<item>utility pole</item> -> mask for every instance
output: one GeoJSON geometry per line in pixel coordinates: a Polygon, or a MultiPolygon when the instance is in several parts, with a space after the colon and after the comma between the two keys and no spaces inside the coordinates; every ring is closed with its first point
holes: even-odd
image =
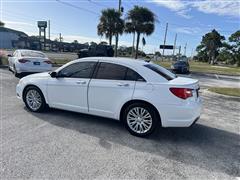
{"type": "Polygon", "coordinates": [[[192,47],[191,54],[191,61],[193,58],[193,49],[192,47]]]}
{"type": "Polygon", "coordinates": [[[178,56],[180,57],[177,58],[180,58],[181,54],[181,46],[179,46],[179,52],[178,56]]]}
{"type": "Polygon", "coordinates": [[[61,32],[59,35],[59,42],[62,42],[63,37],[61,36],[61,32]]]}
{"type": "Polygon", "coordinates": [[[162,56],[164,56],[165,47],[167,34],[168,28],[168,23],[166,23],[166,26],[164,39],[164,43],[162,56]]]}
{"type": "Polygon", "coordinates": [[[60,48],[60,52],[62,49],[62,43],[61,43],[63,39],[62,35],[61,34],[60,32],[59,36],[60,48]]]}
{"type": "Polygon", "coordinates": [[[48,47],[49,45],[49,50],[51,50],[51,46],[50,33],[50,20],[48,20],[48,34],[49,42],[48,47]]]}
{"type": "Polygon", "coordinates": [[[186,57],[186,54],[187,42],[184,47],[184,54],[186,57]]]}
{"type": "Polygon", "coordinates": [[[175,54],[176,45],[177,37],[177,33],[176,33],[174,42],[173,53],[173,57],[175,54]]]}
{"type": "MultiPolygon", "coordinates": [[[[118,55],[117,50],[118,43],[119,35],[117,32],[116,37],[115,50],[115,57],[117,57],[117,53],[118,55]]],[[[123,1],[119,0],[119,3],[118,10],[120,14],[121,17],[121,6],[122,2],[123,1]]]]}
{"type": "Polygon", "coordinates": [[[48,20],[48,35],[50,41],[50,20],[48,20]]]}
{"type": "Polygon", "coordinates": [[[133,34],[133,39],[132,52],[132,56],[134,59],[134,54],[135,40],[135,31],[133,34]]]}

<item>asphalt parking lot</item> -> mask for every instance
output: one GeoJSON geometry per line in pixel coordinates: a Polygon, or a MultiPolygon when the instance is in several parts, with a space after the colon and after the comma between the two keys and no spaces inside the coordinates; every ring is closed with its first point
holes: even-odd
{"type": "Polygon", "coordinates": [[[209,93],[203,90],[201,94],[204,101],[204,107],[202,115],[199,121],[192,128],[160,128],[151,136],[147,138],[138,138],[130,135],[120,123],[113,120],[53,109],[43,114],[31,113],[27,110],[22,102],[16,98],[15,89],[18,79],[5,69],[0,69],[0,83],[1,143],[0,170],[2,179],[13,178],[25,178],[76,179],[180,179],[186,178],[191,179],[235,179],[240,176],[240,129],[239,116],[240,102],[235,99],[209,93]]]}

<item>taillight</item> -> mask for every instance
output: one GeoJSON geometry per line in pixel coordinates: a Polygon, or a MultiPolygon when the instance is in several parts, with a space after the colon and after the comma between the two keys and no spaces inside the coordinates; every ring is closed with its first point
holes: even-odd
{"type": "Polygon", "coordinates": [[[193,96],[192,91],[192,89],[184,88],[170,88],[170,91],[176,96],[182,99],[186,99],[193,96]]]}
{"type": "Polygon", "coordinates": [[[29,60],[25,59],[19,59],[18,61],[21,63],[31,62],[29,60]]]}
{"type": "Polygon", "coordinates": [[[47,61],[43,61],[48,64],[52,64],[53,63],[49,60],[45,60],[47,61]]]}

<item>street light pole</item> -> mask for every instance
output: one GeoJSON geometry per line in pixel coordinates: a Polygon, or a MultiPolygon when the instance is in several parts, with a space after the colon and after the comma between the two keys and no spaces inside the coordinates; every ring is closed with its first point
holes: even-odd
{"type": "Polygon", "coordinates": [[[166,23],[166,27],[165,32],[164,41],[163,52],[162,56],[164,57],[164,53],[165,49],[166,40],[168,28],[168,23],[166,23]]]}
{"type": "MultiPolygon", "coordinates": [[[[118,53],[117,52],[118,50],[117,49],[118,43],[119,35],[117,32],[116,37],[115,50],[115,56],[116,58],[118,53]]],[[[119,4],[118,11],[121,17],[121,5],[122,1],[120,0],[119,0],[119,4]]]]}

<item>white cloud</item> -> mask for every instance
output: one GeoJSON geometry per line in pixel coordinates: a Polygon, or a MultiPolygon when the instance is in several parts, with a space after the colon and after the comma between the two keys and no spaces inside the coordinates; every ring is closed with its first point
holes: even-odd
{"type": "Polygon", "coordinates": [[[183,2],[179,0],[153,0],[151,1],[157,4],[168,8],[174,11],[178,11],[186,8],[186,4],[183,2]]]}
{"type": "Polygon", "coordinates": [[[5,25],[8,26],[15,26],[13,25],[17,26],[15,25],[20,26],[22,26],[20,25],[35,27],[36,25],[37,24],[32,24],[27,22],[13,21],[4,21],[5,25]]]}
{"type": "Polygon", "coordinates": [[[197,27],[191,27],[193,28],[187,27],[179,27],[174,29],[176,30],[175,31],[179,33],[190,34],[197,34],[201,32],[201,29],[197,27]]]}
{"type": "Polygon", "coordinates": [[[239,17],[240,15],[240,1],[238,0],[233,1],[227,0],[220,0],[222,1],[216,0],[207,0],[203,1],[195,1],[191,3],[192,7],[194,7],[200,11],[204,13],[211,14],[216,14],[222,16],[234,16],[239,17]]]}
{"type": "Polygon", "coordinates": [[[191,1],[171,0],[152,0],[150,1],[156,4],[167,8],[175,12],[179,15],[183,17],[188,19],[192,17],[188,14],[191,8],[207,14],[216,14],[222,16],[226,16],[239,17],[240,15],[240,0],[201,0],[191,1]]]}

